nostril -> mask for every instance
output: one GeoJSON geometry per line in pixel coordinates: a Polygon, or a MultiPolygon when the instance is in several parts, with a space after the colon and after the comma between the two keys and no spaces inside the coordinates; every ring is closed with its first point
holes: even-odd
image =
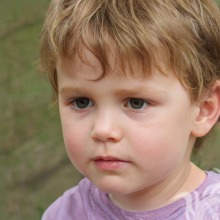
{"type": "Polygon", "coordinates": [[[92,139],[96,142],[98,142],[98,139],[96,137],[92,137],[92,139]]]}
{"type": "Polygon", "coordinates": [[[121,138],[120,132],[118,130],[118,132],[114,130],[110,129],[99,129],[101,128],[94,130],[91,133],[91,138],[96,142],[118,142],[121,138]]]}

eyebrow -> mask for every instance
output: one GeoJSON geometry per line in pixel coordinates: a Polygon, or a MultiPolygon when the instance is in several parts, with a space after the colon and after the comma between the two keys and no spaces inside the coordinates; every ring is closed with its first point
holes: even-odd
{"type": "Polygon", "coordinates": [[[165,95],[167,93],[163,91],[153,91],[146,86],[146,87],[141,87],[134,89],[121,89],[116,91],[115,94],[119,96],[128,95],[132,96],[133,95],[137,95],[141,94],[145,95],[143,94],[150,95],[161,95],[159,94],[163,95],[161,94],[165,95]]]}
{"type": "Polygon", "coordinates": [[[76,93],[82,93],[89,92],[89,90],[85,88],[75,87],[64,87],[59,90],[59,94],[63,95],[66,94],[75,92],[76,93]]]}
{"type": "MultiPolygon", "coordinates": [[[[144,95],[164,95],[168,94],[164,91],[153,91],[150,89],[146,87],[137,87],[139,88],[129,89],[119,89],[114,92],[115,95],[118,96],[129,95],[127,96],[139,95],[143,94],[144,95]]],[[[86,94],[91,93],[91,90],[86,88],[76,87],[64,87],[60,89],[59,94],[63,95],[71,93],[86,94]]]]}

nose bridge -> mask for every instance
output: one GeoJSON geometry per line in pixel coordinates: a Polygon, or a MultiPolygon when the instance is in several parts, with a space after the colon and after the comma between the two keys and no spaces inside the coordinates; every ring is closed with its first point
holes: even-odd
{"type": "Polygon", "coordinates": [[[121,137],[121,132],[117,122],[116,115],[117,117],[115,110],[109,107],[104,107],[106,108],[99,109],[95,114],[93,127],[92,132],[92,136],[93,140],[105,142],[106,141],[119,141],[121,137]]]}

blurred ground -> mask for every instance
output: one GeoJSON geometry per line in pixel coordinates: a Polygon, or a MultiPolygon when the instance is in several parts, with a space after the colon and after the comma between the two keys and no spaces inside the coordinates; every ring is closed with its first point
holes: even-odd
{"type": "MultiPolygon", "coordinates": [[[[49,104],[51,99],[52,91],[48,83],[47,79],[40,75],[36,69],[36,64],[38,53],[38,45],[39,35],[43,20],[49,1],[45,0],[32,1],[28,0],[0,0],[1,5],[0,10],[0,122],[0,141],[1,145],[0,152],[0,220],[39,220],[44,210],[57,198],[62,195],[65,190],[77,185],[79,181],[82,177],[69,161],[66,154],[63,142],[61,128],[57,108],[49,109],[49,104]]],[[[220,154],[220,122],[214,130],[212,136],[206,143],[203,149],[197,156],[193,155],[192,160],[203,169],[209,170],[215,167],[220,168],[220,162],[219,158],[220,154]]]]}
{"type": "Polygon", "coordinates": [[[69,161],[66,155],[63,143],[61,129],[57,109],[49,110],[49,105],[51,98],[52,91],[46,79],[37,72],[36,68],[36,64],[38,53],[38,45],[39,35],[43,20],[49,1],[45,0],[32,1],[28,0],[13,0],[5,1],[1,0],[0,15],[0,120],[0,141],[1,145],[0,154],[0,220],[31,220],[40,219],[40,216],[47,206],[59,196],[67,189],[77,184],[82,177],[69,161]]]}

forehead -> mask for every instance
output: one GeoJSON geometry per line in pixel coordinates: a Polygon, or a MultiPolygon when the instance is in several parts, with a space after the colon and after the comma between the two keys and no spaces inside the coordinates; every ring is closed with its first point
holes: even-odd
{"type": "Polygon", "coordinates": [[[151,68],[152,74],[146,76],[140,67],[140,64],[136,56],[132,61],[133,72],[132,73],[128,65],[125,66],[125,75],[117,61],[117,57],[115,57],[113,52],[109,56],[112,71],[106,74],[103,78],[99,79],[103,73],[103,69],[101,64],[99,60],[89,50],[85,49],[82,54],[84,59],[82,60],[78,56],[73,60],[65,58],[60,58],[57,63],[58,83],[59,93],[66,92],[76,91],[82,94],[86,91],[92,94],[105,93],[110,95],[110,93],[119,94],[139,94],[143,93],[152,94],[166,94],[168,90],[172,91],[174,93],[179,90],[184,90],[172,70],[165,67],[161,61],[162,68],[166,75],[162,74],[159,70],[153,67],[151,68]]]}
{"type": "Polygon", "coordinates": [[[88,65],[81,62],[75,64],[67,60],[62,63],[60,60],[58,67],[58,89],[59,97],[88,97],[96,101],[100,100],[105,103],[110,103],[121,98],[129,98],[134,97],[161,103],[166,101],[170,105],[185,105],[186,109],[190,108],[192,106],[188,92],[184,88],[170,69],[166,69],[166,76],[155,70],[151,77],[143,78],[144,77],[133,76],[129,75],[125,76],[119,72],[121,70],[116,67],[114,72],[98,80],[96,80],[102,73],[102,68],[100,67],[88,65]]]}
{"type": "Polygon", "coordinates": [[[68,76],[75,77],[81,75],[90,80],[98,80],[103,78],[109,75],[113,75],[116,77],[124,78],[132,76],[135,79],[139,78],[140,79],[144,79],[149,78],[156,74],[170,75],[174,71],[170,71],[162,58],[162,54],[158,53],[154,56],[157,58],[157,64],[156,66],[151,63],[147,66],[143,62],[138,55],[132,54],[127,57],[123,57],[119,56],[116,49],[114,44],[112,44],[112,48],[108,50],[107,59],[107,64],[100,61],[88,48],[83,45],[81,46],[81,50],[71,58],[63,57],[59,57],[57,61],[56,68],[58,72],[58,75],[63,74],[68,76]],[[109,68],[106,68],[106,65],[109,65],[109,68]]]}
{"type": "Polygon", "coordinates": [[[63,74],[67,76],[75,77],[78,75],[83,75],[88,78],[94,79],[99,77],[102,74],[103,70],[102,66],[98,59],[87,49],[83,50],[82,49],[82,54],[78,55],[76,55],[72,58],[60,57],[57,62],[56,68],[58,73],[58,75],[63,74]]]}

